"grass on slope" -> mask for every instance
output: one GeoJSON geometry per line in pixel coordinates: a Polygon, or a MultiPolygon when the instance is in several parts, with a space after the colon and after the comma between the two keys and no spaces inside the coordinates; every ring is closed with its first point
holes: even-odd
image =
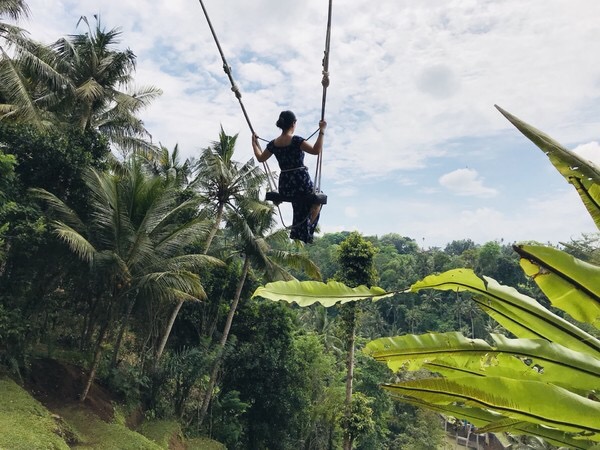
{"type": "MultiPolygon", "coordinates": [[[[143,422],[138,431],[138,432],[154,442],[164,449],[168,449],[175,443],[181,443],[182,439],[182,434],[180,425],[176,421],[158,420],[154,420],[152,421],[147,421],[143,422]]],[[[185,448],[182,443],[180,448],[185,448]]]]}
{"type": "Polygon", "coordinates": [[[37,449],[42,450],[68,450],[69,446],[61,436],[68,436],[68,428],[58,420],[40,403],[32,397],[22,388],[12,380],[5,378],[0,378],[0,449],[21,450],[37,449]]]}
{"type": "Polygon", "coordinates": [[[117,409],[111,422],[105,422],[87,407],[72,401],[66,402],[62,407],[58,406],[51,412],[28,392],[10,379],[0,377],[0,450],[66,450],[70,449],[117,450],[227,450],[224,445],[207,438],[200,438],[185,440],[179,424],[174,421],[156,420],[143,423],[138,433],[127,428],[123,414],[117,409]]]}
{"type": "Polygon", "coordinates": [[[79,443],[71,448],[78,449],[109,450],[161,450],[162,447],[142,435],[131,430],[124,425],[119,423],[108,423],[103,421],[95,415],[87,411],[81,409],[74,406],[71,406],[60,410],[60,413],[76,432],[79,443]]]}
{"type": "Polygon", "coordinates": [[[175,450],[183,449],[188,450],[227,450],[225,445],[208,438],[198,438],[183,440],[182,433],[180,425],[176,421],[158,420],[147,421],[142,424],[139,430],[140,433],[157,443],[164,449],[175,450]]]}

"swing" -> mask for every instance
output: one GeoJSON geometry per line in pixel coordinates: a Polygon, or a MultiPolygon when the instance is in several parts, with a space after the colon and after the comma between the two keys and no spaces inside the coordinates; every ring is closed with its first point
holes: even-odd
{"type": "MultiPolygon", "coordinates": [[[[262,163],[268,180],[269,188],[265,196],[265,200],[271,202],[279,208],[279,204],[283,202],[308,202],[312,204],[324,205],[327,204],[327,196],[320,189],[322,161],[322,151],[318,154],[313,192],[310,194],[297,197],[287,197],[280,194],[276,189],[275,180],[266,161],[262,163]]],[[[242,94],[233,79],[230,66],[228,65],[221,47],[203,2],[203,0],[199,0],[201,6],[219,52],[223,63],[223,68],[229,79],[231,85],[231,89],[237,98],[245,118],[252,134],[256,134],[253,128],[242,100],[242,94]]],[[[324,120],[327,88],[329,85],[329,56],[331,25],[332,5],[332,0],[329,0],[327,28],[324,57],[322,62],[323,68],[322,72],[323,76],[321,83],[323,87],[321,114],[321,120],[324,120]]],[[[307,139],[311,139],[318,130],[317,130],[307,139]]],[[[279,210],[280,218],[282,212],[279,210]]]]}
{"type": "Polygon", "coordinates": [[[306,202],[312,204],[318,204],[323,205],[327,204],[327,195],[321,192],[313,193],[297,197],[286,197],[282,195],[277,191],[267,191],[265,195],[265,200],[273,203],[277,205],[283,202],[306,202]]]}

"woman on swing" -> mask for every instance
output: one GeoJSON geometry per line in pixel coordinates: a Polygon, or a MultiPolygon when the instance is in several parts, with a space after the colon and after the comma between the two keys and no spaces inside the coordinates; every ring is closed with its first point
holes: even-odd
{"type": "Polygon", "coordinates": [[[307,243],[311,243],[319,219],[321,204],[312,204],[309,198],[313,193],[314,188],[307,168],[304,164],[304,152],[318,156],[322,151],[324,131],[327,125],[323,119],[319,123],[319,133],[314,147],[302,137],[294,135],[296,123],[296,117],[292,111],[282,111],[275,125],[283,131],[278,137],[268,143],[265,150],[261,151],[258,141],[258,136],[253,133],[252,140],[253,151],[258,162],[264,162],[274,154],[279,164],[281,173],[279,178],[278,187],[280,195],[287,198],[292,198],[293,216],[293,221],[290,234],[290,239],[297,239],[307,243]]]}

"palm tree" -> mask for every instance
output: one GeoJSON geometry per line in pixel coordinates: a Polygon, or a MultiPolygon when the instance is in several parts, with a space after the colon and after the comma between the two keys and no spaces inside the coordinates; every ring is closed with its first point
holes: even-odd
{"type": "MultiPolygon", "coordinates": [[[[13,20],[17,20],[21,17],[27,17],[29,14],[29,10],[28,6],[24,0],[2,0],[0,3],[0,17],[7,16],[13,20]]],[[[1,26],[4,30],[5,24],[0,24],[0,28],[1,26]]]]}
{"type": "Polygon", "coordinates": [[[299,316],[299,320],[307,330],[313,332],[318,336],[324,347],[327,351],[332,353],[339,357],[343,354],[343,349],[344,343],[336,334],[337,321],[328,314],[328,309],[321,305],[314,305],[313,307],[305,309],[299,316]]]}
{"type": "Polygon", "coordinates": [[[146,107],[163,92],[159,88],[149,86],[133,90],[131,86],[136,65],[136,55],[129,49],[122,51],[113,48],[119,41],[121,31],[117,27],[110,30],[104,29],[99,18],[95,15],[96,23],[95,29],[91,27],[86,17],[82,17],[78,23],[83,22],[89,27],[86,33],[60,39],[51,46],[57,55],[56,68],[69,79],[70,83],[66,85],[64,95],[56,109],[69,122],[84,130],[91,129],[97,130],[125,155],[135,150],[156,151],[155,146],[148,142],[151,136],[140,119],[135,115],[142,109],[146,107]]]}
{"type": "Polygon", "coordinates": [[[0,120],[10,120],[30,123],[42,129],[51,123],[51,119],[44,111],[44,105],[50,104],[54,93],[60,87],[69,85],[69,80],[54,69],[53,62],[53,52],[48,48],[30,39],[24,29],[6,22],[6,18],[16,21],[29,15],[29,8],[24,0],[0,0],[0,120]]]}
{"type": "MultiPolygon", "coordinates": [[[[372,286],[376,278],[376,273],[373,261],[375,250],[372,244],[364,239],[360,234],[353,232],[340,244],[338,259],[341,267],[335,278],[353,287],[363,285],[372,286]]],[[[356,329],[358,321],[358,306],[356,302],[341,305],[340,312],[345,333],[347,355],[346,362],[346,389],[345,408],[343,426],[344,430],[343,437],[343,450],[349,450],[353,449],[353,443],[356,438],[352,425],[353,404],[352,406],[354,375],[356,329]]]]}
{"type": "Polygon", "coordinates": [[[317,266],[305,256],[296,252],[292,252],[282,249],[289,243],[287,231],[280,229],[272,232],[275,222],[272,207],[262,204],[256,208],[257,203],[248,198],[241,201],[237,210],[229,214],[227,218],[227,226],[234,242],[233,247],[235,251],[233,255],[242,258],[242,269],[235,293],[230,305],[209,381],[202,404],[198,419],[198,426],[202,425],[209,407],[224,351],[239,302],[243,288],[250,270],[254,269],[261,272],[266,279],[273,281],[295,279],[286,268],[290,268],[304,270],[312,279],[321,279],[321,275],[317,266]],[[253,208],[247,208],[250,204],[253,208]]]}
{"type": "Polygon", "coordinates": [[[102,345],[119,315],[128,316],[138,298],[152,298],[164,301],[197,300],[206,296],[197,270],[208,263],[220,263],[214,258],[197,254],[185,254],[183,249],[196,238],[197,233],[206,232],[206,224],[196,217],[184,223],[179,221],[180,213],[188,209],[197,210],[197,203],[193,201],[176,204],[173,188],[165,184],[161,178],[149,175],[143,171],[139,162],[133,159],[122,167],[120,173],[102,173],[91,169],[85,179],[90,192],[89,213],[83,218],[52,194],[43,190],[36,190],[37,195],[46,201],[56,219],[52,222],[55,232],[79,258],[90,264],[90,280],[94,280],[91,292],[97,292],[102,308],[102,317],[89,374],[81,399],[85,399],[95,376],[102,352],[102,345]]]}
{"type": "Polygon", "coordinates": [[[255,165],[253,159],[248,160],[245,164],[240,164],[232,159],[238,135],[228,136],[221,127],[218,141],[213,142],[212,146],[204,149],[197,165],[197,175],[191,186],[200,196],[204,203],[212,212],[214,219],[213,225],[205,243],[205,252],[208,252],[214,238],[221,225],[224,213],[228,210],[233,212],[240,202],[255,198],[255,203],[258,203],[258,193],[264,182],[266,177],[259,167],[255,165]]]}
{"type": "Polygon", "coordinates": [[[17,26],[5,22],[6,18],[17,22],[22,17],[27,17],[29,14],[29,9],[26,3],[22,0],[0,0],[0,87],[0,96],[2,103],[0,111],[3,115],[8,111],[9,107],[5,102],[9,101],[11,98],[16,99],[19,93],[19,74],[11,60],[7,52],[10,48],[18,45],[18,43],[25,39],[25,34],[24,30],[17,26]]]}
{"type": "MultiPolygon", "coordinates": [[[[243,165],[233,160],[233,156],[237,136],[228,136],[221,127],[219,141],[213,142],[212,146],[204,149],[195,169],[196,175],[189,187],[197,194],[199,199],[206,208],[205,213],[214,218],[210,230],[204,243],[204,253],[208,254],[214,238],[221,225],[225,212],[236,214],[240,204],[245,203],[247,209],[261,210],[264,206],[258,199],[258,193],[265,179],[264,175],[251,159],[243,165]]],[[[165,347],[175,321],[184,302],[182,299],[176,305],[167,324],[155,359],[159,360],[165,347]]]]}
{"type": "Polygon", "coordinates": [[[167,183],[173,183],[179,188],[185,189],[189,184],[195,159],[191,158],[186,159],[182,164],[180,155],[181,156],[178,144],[176,144],[172,151],[161,145],[158,152],[143,155],[143,160],[153,174],[162,176],[167,183]]]}

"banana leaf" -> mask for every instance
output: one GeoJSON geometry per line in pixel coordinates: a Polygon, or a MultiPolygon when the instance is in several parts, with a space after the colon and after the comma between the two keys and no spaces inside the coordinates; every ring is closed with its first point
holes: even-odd
{"type": "Polygon", "coordinates": [[[600,360],[545,340],[511,339],[501,335],[492,335],[494,342],[493,346],[480,339],[470,339],[457,332],[417,335],[406,335],[388,338],[382,338],[369,342],[363,351],[379,361],[385,361],[390,369],[395,372],[401,369],[416,370],[422,367],[447,377],[463,377],[467,375],[478,377],[505,377],[515,379],[540,381],[554,384],[582,395],[587,395],[600,389],[600,360]]]}
{"type": "Polygon", "coordinates": [[[547,155],[550,161],[563,177],[574,186],[597,227],[600,228],[600,169],[590,161],[584,159],[567,149],[544,133],[519,119],[496,105],[497,109],[520,131],[547,155]]]}
{"type": "Polygon", "coordinates": [[[407,381],[394,384],[384,384],[383,388],[397,396],[401,395],[437,405],[461,405],[489,410],[511,419],[548,427],[568,433],[576,433],[585,438],[600,443],[600,403],[575,394],[565,389],[549,384],[535,381],[513,380],[501,377],[486,377],[480,378],[464,377],[455,379],[435,378],[407,381]]]}
{"type": "Polygon", "coordinates": [[[574,325],[547,310],[533,299],[520,293],[514,288],[501,285],[491,278],[487,277],[479,278],[471,269],[454,269],[443,273],[429,276],[411,286],[410,291],[417,292],[423,289],[466,291],[476,294],[473,299],[485,311],[505,328],[518,337],[536,339],[542,338],[559,344],[572,350],[585,353],[600,359],[600,341],[574,325]]]}
{"type": "Polygon", "coordinates": [[[385,361],[390,369],[395,372],[401,369],[408,370],[418,370],[424,363],[436,360],[441,357],[455,357],[464,360],[478,359],[495,350],[488,343],[480,339],[468,339],[458,332],[448,332],[446,333],[433,333],[418,335],[408,335],[380,338],[369,342],[362,351],[366,354],[371,356],[378,361],[385,361]]]}
{"type": "Polygon", "coordinates": [[[581,450],[590,450],[595,444],[591,441],[573,438],[570,434],[560,431],[518,420],[510,419],[497,413],[492,412],[485,409],[452,404],[446,405],[440,405],[429,403],[416,399],[407,397],[392,395],[394,399],[420,407],[426,408],[437,412],[446,416],[450,416],[462,420],[466,420],[477,427],[474,432],[479,434],[488,432],[492,433],[507,432],[520,435],[535,435],[558,447],[566,447],[581,450]]]}
{"type": "Polygon", "coordinates": [[[600,267],[582,261],[565,252],[550,247],[531,245],[514,245],[514,249],[521,257],[520,264],[526,274],[531,277],[549,299],[553,306],[561,309],[579,321],[589,323],[600,329],[600,267]]]}
{"type": "Polygon", "coordinates": [[[319,303],[326,307],[330,307],[338,303],[346,303],[365,299],[378,300],[382,298],[392,296],[396,292],[388,292],[378,287],[373,287],[369,288],[363,285],[355,288],[351,288],[340,282],[332,281],[325,283],[314,281],[303,281],[293,280],[291,281],[280,281],[266,284],[265,286],[258,287],[253,294],[251,298],[260,297],[274,301],[285,301],[289,303],[295,302],[302,307],[309,306],[315,303],[319,303]]]}

